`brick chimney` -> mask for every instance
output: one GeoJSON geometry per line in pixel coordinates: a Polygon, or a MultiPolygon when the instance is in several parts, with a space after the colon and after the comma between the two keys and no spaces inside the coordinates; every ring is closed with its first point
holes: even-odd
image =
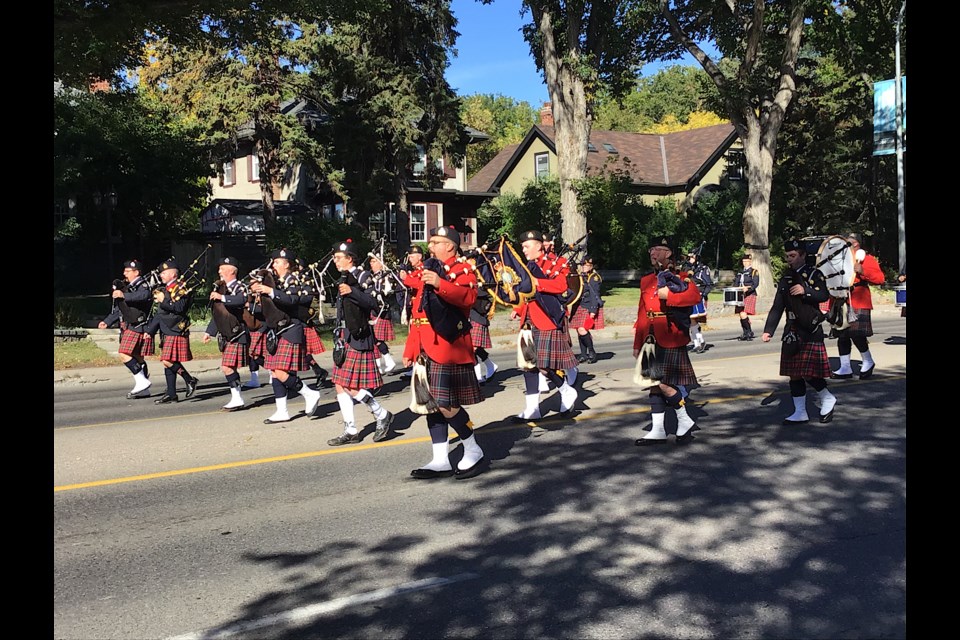
{"type": "Polygon", "coordinates": [[[89,89],[90,93],[103,92],[109,92],[111,87],[109,82],[105,80],[95,80],[90,83],[89,89]]]}
{"type": "Polygon", "coordinates": [[[540,110],[540,124],[546,126],[554,126],[554,120],[552,110],[552,106],[550,102],[545,102],[540,110]]]}

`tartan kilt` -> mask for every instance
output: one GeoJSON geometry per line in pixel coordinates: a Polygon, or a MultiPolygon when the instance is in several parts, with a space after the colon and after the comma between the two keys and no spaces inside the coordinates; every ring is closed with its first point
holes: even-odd
{"type": "Polygon", "coordinates": [[[192,360],[192,353],[190,347],[189,338],[186,336],[164,336],[162,340],[161,360],[172,362],[187,362],[192,360]]]}
{"type": "Polygon", "coordinates": [[[282,337],[278,339],[278,345],[276,354],[272,355],[265,351],[265,358],[264,367],[269,370],[300,371],[308,370],[310,368],[307,362],[307,354],[304,344],[292,343],[282,337]]]}
{"type": "Polygon", "coordinates": [[[861,309],[853,308],[856,315],[856,321],[851,323],[847,328],[841,331],[831,330],[831,336],[848,338],[869,337],[873,335],[871,313],[871,309],[861,309]]]}
{"type": "Polygon", "coordinates": [[[657,361],[661,364],[663,371],[660,381],[665,384],[691,386],[697,384],[697,378],[688,354],[686,347],[672,348],[655,345],[655,354],[657,361]]]}
{"type": "Polygon", "coordinates": [[[266,345],[265,333],[257,331],[250,331],[250,342],[248,350],[249,358],[253,359],[266,356],[265,343],[266,345]]]}
{"type": "Polygon", "coordinates": [[[780,376],[807,378],[821,378],[826,379],[830,378],[832,373],[825,345],[821,340],[817,342],[804,342],[799,353],[793,357],[785,355],[781,350],[780,376]]]}
{"type": "Polygon", "coordinates": [[[483,399],[473,366],[469,364],[451,364],[439,363],[427,358],[427,368],[429,384],[431,393],[440,407],[451,408],[478,403],[483,399]]]}
{"type": "Polygon", "coordinates": [[[488,326],[477,324],[479,323],[471,323],[471,330],[470,334],[474,348],[492,349],[492,342],[488,326]]]}
{"type": "Polygon", "coordinates": [[[537,350],[537,366],[542,369],[553,370],[568,369],[578,366],[578,361],[571,348],[568,332],[562,329],[542,330],[532,326],[532,333],[537,350]]]}
{"type": "Polygon", "coordinates": [[[343,365],[339,367],[335,365],[330,379],[333,384],[338,384],[345,388],[352,389],[374,389],[383,385],[382,377],[377,366],[376,359],[378,352],[374,350],[361,352],[347,345],[346,358],[343,365]]]}
{"type": "Polygon", "coordinates": [[[736,307],[738,314],[741,310],[749,315],[756,315],[756,307],[757,303],[758,295],[754,294],[745,297],[743,307],[736,307]]]}
{"type": "Polygon", "coordinates": [[[304,331],[306,339],[306,349],[308,354],[323,354],[326,350],[323,344],[318,331],[315,327],[305,327],[304,331]]]}
{"type": "MultiPolygon", "coordinates": [[[[581,328],[589,317],[589,311],[580,305],[570,320],[570,328],[575,329],[581,328]]],[[[594,319],[594,326],[589,330],[595,330],[604,329],[604,323],[603,308],[600,307],[594,319]]]]}
{"type": "Polygon", "coordinates": [[[222,366],[236,369],[242,367],[247,366],[249,361],[248,352],[248,345],[237,342],[227,342],[224,350],[222,354],[222,366]]]}
{"type": "Polygon", "coordinates": [[[376,319],[373,329],[374,336],[377,341],[383,341],[385,342],[395,340],[395,335],[394,326],[392,320],[382,317],[376,319]]]}
{"type": "Polygon", "coordinates": [[[119,353],[135,357],[139,354],[141,356],[154,355],[155,351],[153,336],[146,333],[139,333],[126,328],[122,330],[119,348],[119,353]]]}

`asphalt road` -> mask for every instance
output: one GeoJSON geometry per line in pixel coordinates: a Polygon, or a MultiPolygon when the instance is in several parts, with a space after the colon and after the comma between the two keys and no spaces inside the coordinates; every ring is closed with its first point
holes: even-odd
{"type": "MultiPolygon", "coordinates": [[[[66,639],[120,638],[513,637],[613,638],[680,637],[900,638],[905,636],[906,320],[890,312],[875,314],[871,345],[878,371],[872,379],[830,382],[839,400],[833,423],[786,427],[779,423],[792,409],[785,378],[778,377],[778,343],[738,342],[736,325],[719,323],[706,333],[711,349],[692,358],[702,386],[692,392],[690,412],[700,427],[693,444],[639,449],[632,444],[649,424],[648,407],[633,383],[627,334],[607,329],[597,344],[602,360],[582,368],[577,415],[558,418],[556,393],[543,396],[548,417],[536,425],[515,425],[507,419],[523,407],[522,383],[511,348],[493,352],[502,369],[484,388],[485,401],[469,409],[490,466],[472,480],[415,481],[408,471],[430,460],[430,446],[423,418],[408,412],[409,391],[403,379],[390,376],[379,398],[397,417],[395,438],[372,444],[373,417],[358,405],[358,424],[368,423],[361,445],[332,448],[325,441],[342,430],[332,390],[323,391],[321,419],[301,416],[281,426],[261,423],[274,409],[269,387],[245,393],[250,409],[229,415],[216,410],[229,398],[220,373],[208,363],[195,398],[169,406],[124,399],[131,377],[122,369],[60,376],[54,384],[54,637],[66,639]]],[[[302,398],[294,398],[290,411],[303,411],[302,398]]],[[[451,459],[455,464],[461,449],[454,438],[451,459]]],[[[827,341],[835,365],[836,343],[827,341]]]]}

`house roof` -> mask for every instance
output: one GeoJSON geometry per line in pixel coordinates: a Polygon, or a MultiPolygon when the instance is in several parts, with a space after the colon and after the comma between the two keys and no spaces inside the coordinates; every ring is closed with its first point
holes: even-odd
{"type": "MultiPolygon", "coordinates": [[[[733,124],[720,124],[701,128],[664,134],[649,134],[617,131],[591,130],[590,141],[596,150],[588,152],[588,176],[610,171],[623,171],[630,177],[634,185],[653,189],[682,188],[697,182],[722,155],[737,137],[733,124]]],[[[534,140],[540,138],[552,152],[556,154],[554,126],[535,125],[520,144],[507,146],[471,179],[468,188],[472,191],[491,191],[499,189],[534,140]]]]}
{"type": "MultiPolygon", "coordinates": [[[[287,115],[296,117],[310,127],[315,127],[328,121],[330,116],[310,101],[302,98],[288,99],[280,103],[280,111],[281,115],[287,115]]],[[[252,139],[255,133],[255,126],[252,119],[237,129],[237,137],[240,139],[252,139]]]]}
{"type": "MultiPolygon", "coordinates": [[[[214,199],[205,207],[205,211],[213,207],[218,206],[233,215],[263,215],[263,200],[229,199],[214,199]]],[[[274,201],[274,208],[277,216],[301,215],[315,212],[305,204],[294,201],[274,201]]]]}

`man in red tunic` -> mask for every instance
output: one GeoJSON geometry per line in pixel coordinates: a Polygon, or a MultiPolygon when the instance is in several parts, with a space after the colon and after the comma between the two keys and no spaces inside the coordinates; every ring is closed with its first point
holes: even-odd
{"type": "MultiPolygon", "coordinates": [[[[664,427],[665,411],[668,406],[676,412],[678,425],[677,432],[677,444],[688,444],[693,438],[691,431],[696,425],[693,419],[688,416],[685,406],[684,395],[679,388],[694,385],[698,382],[686,348],[690,340],[688,330],[673,321],[667,314],[668,307],[690,308],[701,300],[700,292],[687,273],[681,271],[678,275],[688,285],[685,291],[673,292],[666,286],[658,286],[658,271],[668,265],[673,254],[672,239],[666,236],[658,236],[651,245],[649,252],[654,272],[642,276],[640,282],[640,296],[637,319],[634,325],[634,342],[633,355],[637,359],[648,336],[652,336],[655,342],[655,358],[662,365],[663,373],[658,383],[649,388],[652,423],[650,432],[634,442],[638,446],[647,446],[667,443],[667,435],[664,427]]],[[[684,311],[689,316],[689,308],[684,311]]]]}
{"type": "Polygon", "coordinates": [[[560,412],[567,415],[574,407],[578,394],[572,383],[578,362],[571,348],[569,333],[566,327],[566,308],[560,297],[568,290],[569,267],[565,259],[551,258],[544,250],[544,236],[536,229],[521,234],[521,247],[531,273],[536,279],[536,296],[516,307],[514,312],[519,318],[522,326],[529,323],[536,348],[536,360],[537,370],[524,372],[525,396],[525,409],[514,418],[518,423],[541,419],[540,400],[540,377],[541,373],[558,387],[561,399],[560,412]],[[558,376],[558,371],[564,372],[564,377],[558,376]]]}
{"type": "Polygon", "coordinates": [[[873,335],[871,318],[872,300],[870,285],[880,285],[886,280],[876,258],[863,250],[860,245],[860,235],[856,233],[848,233],[847,240],[851,243],[850,250],[855,253],[854,268],[855,275],[850,296],[850,304],[856,315],[856,321],[851,323],[846,329],[836,332],[840,363],[840,368],[832,374],[832,378],[849,379],[853,377],[850,359],[852,349],[851,343],[857,347],[860,352],[862,361],[859,374],[860,379],[870,378],[875,370],[875,363],[870,352],[867,338],[873,335]]]}
{"type": "Polygon", "coordinates": [[[424,262],[423,268],[407,273],[403,282],[413,295],[410,328],[403,355],[404,366],[411,366],[422,354],[425,358],[430,391],[440,409],[426,416],[434,455],[428,464],[411,472],[413,479],[430,479],[453,476],[458,479],[472,478],[480,472],[485,457],[475,438],[465,406],[478,403],[482,397],[474,369],[475,357],[468,318],[477,296],[477,280],[469,265],[457,260],[457,252],[460,242],[459,233],[452,227],[438,227],[431,230],[428,244],[432,257],[424,262]],[[463,455],[454,471],[449,459],[448,430],[452,426],[463,446],[463,455]]]}

